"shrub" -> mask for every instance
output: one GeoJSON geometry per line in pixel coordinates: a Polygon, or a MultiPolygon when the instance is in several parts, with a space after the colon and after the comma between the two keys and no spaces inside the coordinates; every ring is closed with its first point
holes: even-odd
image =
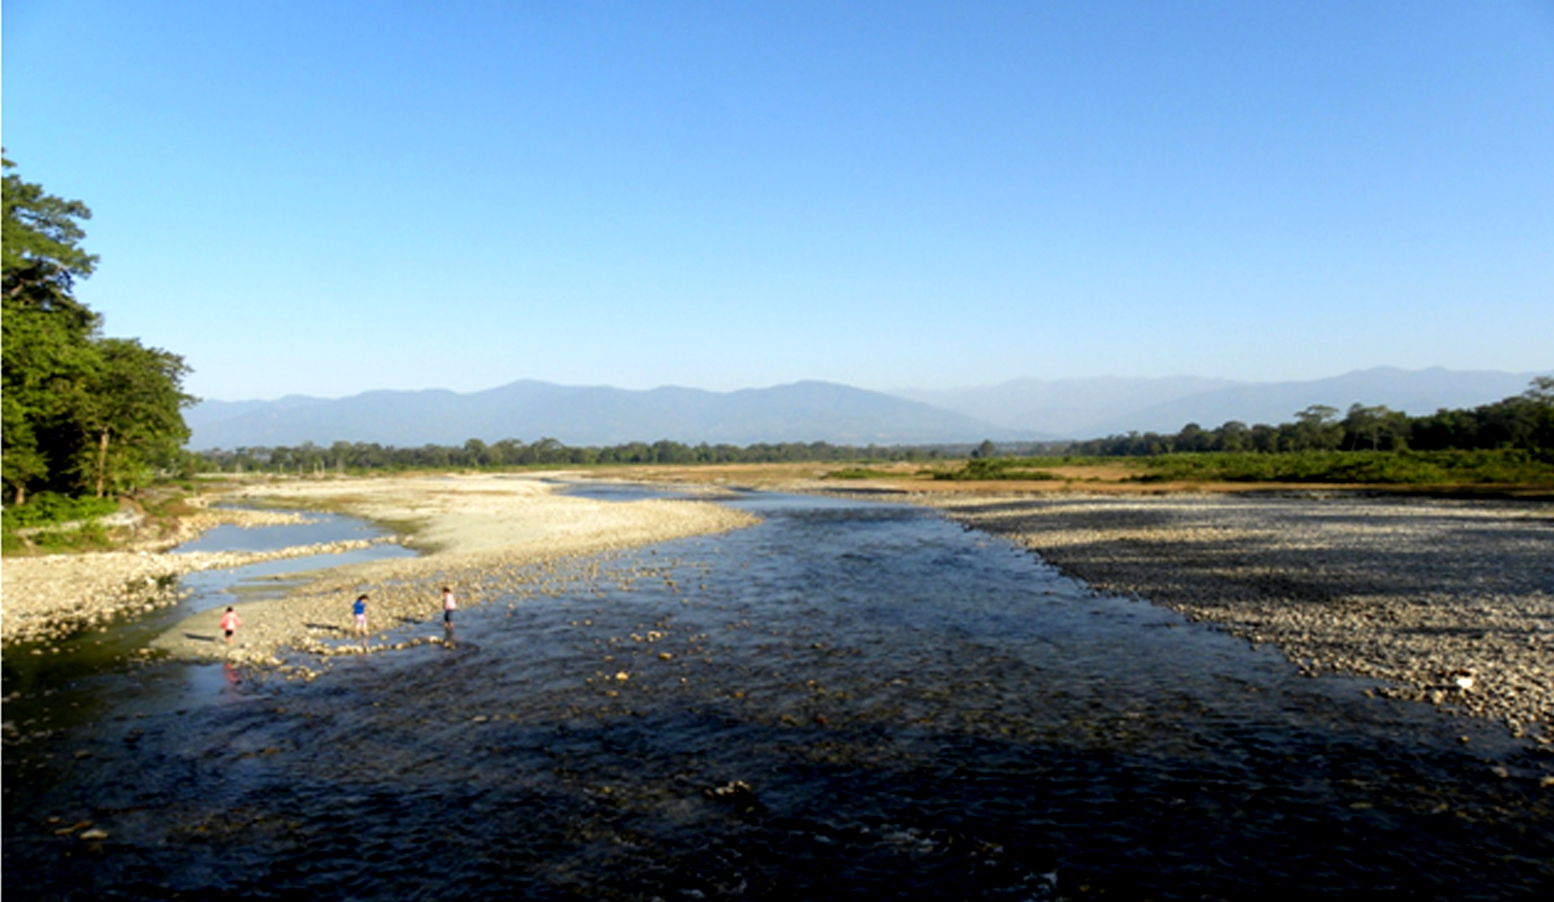
{"type": "Polygon", "coordinates": [[[113,514],[117,509],[117,503],[114,499],[89,497],[74,498],[51,492],[39,492],[23,505],[9,505],[4,508],[3,515],[4,528],[10,530],[93,518],[113,514]]]}

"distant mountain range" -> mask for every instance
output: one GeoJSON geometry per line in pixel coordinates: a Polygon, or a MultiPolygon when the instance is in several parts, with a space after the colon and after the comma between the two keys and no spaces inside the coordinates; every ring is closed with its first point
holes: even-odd
{"type": "Polygon", "coordinates": [[[1318,380],[1268,383],[1239,382],[1188,377],[1153,378],[1102,378],[1046,381],[1024,378],[989,387],[952,390],[902,389],[893,394],[980,419],[1003,429],[1051,434],[1069,438],[1090,438],[1136,431],[1176,432],[1189,422],[1208,428],[1236,419],[1247,424],[1290,422],[1298,411],[1319,403],[1345,411],[1351,404],[1380,405],[1414,415],[1430,414],[1441,408],[1470,408],[1521,393],[1538,373],[1511,373],[1495,371],[1408,370],[1379,367],[1318,380]]]}
{"type": "Polygon", "coordinates": [[[428,444],[459,445],[474,437],[491,443],[509,437],[531,442],[547,436],[572,446],[598,446],[667,439],[692,444],[703,442],[741,445],[792,441],[868,445],[975,443],[988,436],[1001,439],[1040,438],[1017,429],[995,427],[970,417],[894,396],[830,383],[811,382],[722,393],[673,386],[641,391],[602,387],[574,387],[527,380],[484,391],[462,394],[443,390],[370,392],[337,400],[290,396],[275,401],[201,402],[186,413],[193,449],[361,442],[407,447],[428,444]]]}
{"type": "Polygon", "coordinates": [[[820,381],[722,393],[669,386],[646,391],[558,385],[527,380],[480,392],[422,391],[375,391],[340,399],[291,396],[272,401],[203,401],[186,412],[193,449],[368,442],[405,447],[429,444],[458,445],[473,437],[489,442],[513,437],[530,443],[546,436],[577,447],[666,439],[687,443],[827,442],[858,445],[973,444],[987,438],[1002,442],[1095,437],[1132,431],[1174,432],[1190,421],[1209,428],[1234,419],[1250,424],[1288,422],[1297,411],[1318,403],[1344,410],[1351,404],[1382,405],[1416,415],[1492,402],[1522,392],[1537,373],[1397,369],[1381,367],[1309,382],[1250,383],[1192,377],[1053,380],[1021,379],[990,387],[947,390],[903,389],[884,394],[820,381]]]}

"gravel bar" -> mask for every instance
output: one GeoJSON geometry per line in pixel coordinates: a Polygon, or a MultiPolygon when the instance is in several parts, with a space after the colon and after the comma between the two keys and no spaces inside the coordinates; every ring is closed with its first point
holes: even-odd
{"type": "Polygon", "coordinates": [[[917,497],[964,525],[1014,540],[1100,591],[1142,597],[1248,640],[1277,646],[1307,674],[1334,673],[1378,679],[1385,695],[1429,702],[1507,724],[1515,735],[1531,735],[1547,745],[1554,738],[1554,506],[1544,502],[1378,498],[1324,495],[1241,495],[917,497]]]}

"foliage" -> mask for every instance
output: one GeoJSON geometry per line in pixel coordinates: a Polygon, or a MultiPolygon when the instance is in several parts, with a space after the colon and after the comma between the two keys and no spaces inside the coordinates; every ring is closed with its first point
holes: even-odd
{"type": "Polygon", "coordinates": [[[865,467],[850,467],[825,473],[821,478],[850,480],[857,479],[874,479],[905,478],[911,475],[897,471],[883,470],[865,467]]]}
{"type": "Polygon", "coordinates": [[[117,502],[111,499],[89,497],[75,498],[51,492],[40,492],[32,497],[26,505],[6,506],[0,516],[0,550],[8,554],[23,550],[29,543],[18,534],[18,530],[86,520],[77,529],[43,532],[34,537],[33,543],[44,551],[62,551],[104,547],[107,542],[106,530],[94,520],[117,511],[117,502]]]}
{"type": "Polygon", "coordinates": [[[37,535],[33,541],[38,550],[47,553],[59,553],[107,550],[112,547],[112,542],[104,526],[98,521],[90,521],[73,530],[44,532],[37,535]]]}
{"type": "Polygon", "coordinates": [[[1480,450],[1519,449],[1535,452],[1554,452],[1554,377],[1537,377],[1525,393],[1468,410],[1439,410],[1434,414],[1416,417],[1381,406],[1352,405],[1341,420],[1335,407],[1313,406],[1295,414],[1295,421],[1277,425],[1252,425],[1231,421],[1214,430],[1190,422],[1174,435],[1136,432],[1073,444],[1072,450],[1080,454],[1145,457],[1184,452],[1245,452],[1278,453],[1324,451],[1480,450]]]}
{"type": "Polygon", "coordinates": [[[95,518],[112,514],[119,508],[117,502],[111,499],[90,497],[75,498],[51,492],[41,492],[33,496],[27,505],[6,507],[0,520],[7,530],[20,529],[95,518]]]}
{"type": "Polygon", "coordinates": [[[758,444],[742,447],[726,444],[692,446],[665,440],[651,444],[637,442],[605,447],[570,447],[550,437],[528,444],[513,438],[489,444],[475,440],[453,447],[429,445],[416,448],[399,448],[372,443],[337,442],[327,448],[308,443],[294,447],[259,447],[199,452],[202,470],[231,473],[352,473],[434,468],[499,469],[531,466],[641,464],[705,464],[850,461],[922,461],[942,459],[951,452],[944,449],[833,445],[827,442],[758,444]]]}
{"type": "Polygon", "coordinates": [[[1060,477],[1050,471],[1030,468],[1049,462],[1046,458],[979,458],[970,459],[965,466],[957,470],[936,473],[933,478],[943,480],[1019,480],[1032,481],[1053,480],[1060,477]]]}
{"type": "Polygon", "coordinates": [[[1554,461],[1517,449],[1494,451],[1311,451],[1280,453],[1218,452],[1161,455],[1142,462],[1148,472],[1133,478],[1146,482],[1193,481],[1388,484],[1521,484],[1554,485],[1554,461]]]}
{"type": "Polygon", "coordinates": [[[98,259],[77,246],[85,233],[77,221],[90,219],[92,212],[79,200],[65,200],[45,193],[40,185],[24,182],[10,170],[16,165],[8,159],[3,159],[3,223],[0,227],[0,267],[5,298],[27,307],[64,314],[79,332],[95,327],[97,316],[71,297],[74,279],[91,276],[98,259]]]}
{"type": "Polygon", "coordinates": [[[144,486],[154,469],[176,461],[188,434],[180,410],[195,400],[181,390],[181,380],[188,370],[178,355],[140,345],[137,340],[100,337],[100,317],[72,296],[75,279],[91,276],[98,260],[79,246],[90,211],[81,201],[60,199],[11,172],[15,165],[6,159],[3,196],[3,350],[3,476],[12,504],[22,505],[31,491],[89,492],[99,497],[144,486]]]}
{"type": "Polygon", "coordinates": [[[76,422],[91,444],[78,450],[74,467],[84,484],[89,484],[99,498],[108,490],[148,483],[150,464],[174,461],[189,433],[179,410],[194,399],[181,391],[181,379],[188,369],[180,357],[158,349],[147,349],[134,340],[104,339],[98,343],[102,360],[76,410],[76,422]]]}

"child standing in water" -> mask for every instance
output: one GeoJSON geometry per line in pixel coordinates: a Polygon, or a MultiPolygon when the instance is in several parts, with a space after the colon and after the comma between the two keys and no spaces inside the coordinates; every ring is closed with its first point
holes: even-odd
{"type": "Polygon", "coordinates": [[[355,629],[361,640],[363,650],[367,650],[367,607],[368,595],[362,593],[353,604],[353,610],[355,629]]]}
{"type": "Polygon", "coordinates": [[[453,613],[456,609],[456,602],[451,588],[445,586],[442,590],[442,601],[445,627],[451,630],[453,622],[453,613]]]}
{"type": "Polygon", "coordinates": [[[235,630],[242,625],[242,621],[239,615],[235,611],[233,607],[229,606],[220,621],[220,626],[225,634],[225,640],[228,645],[232,644],[235,630]]]}

